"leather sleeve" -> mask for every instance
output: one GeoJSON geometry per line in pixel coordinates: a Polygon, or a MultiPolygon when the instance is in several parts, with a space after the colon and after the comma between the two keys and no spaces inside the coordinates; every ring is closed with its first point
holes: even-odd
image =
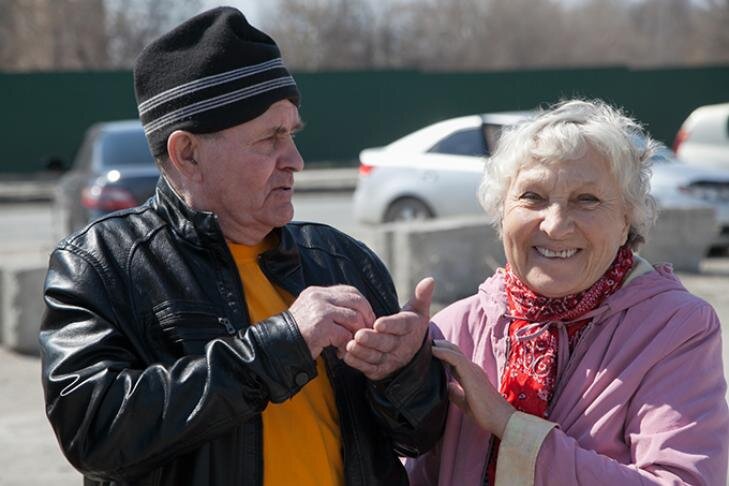
{"type": "Polygon", "coordinates": [[[91,478],[128,480],[148,472],[175,456],[183,453],[249,419],[263,410],[269,401],[280,402],[290,397],[317,374],[315,365],[292,319],[284,312],[236,335],[212,340],[207,344],[204,355],[184,357],[167,366],[145,359],[139,333],[124,331],[141,326],[113,303],[123,299],[124,291],[115,284],[114,276],[95,261],[91,254],[61,248],[52,254],[44,292],[47,308],[40,334],[46,412],[66,456],[75,467],[91,478]]]}
{"type": "Polygon", "coordinates": [[[369,382],[368,399],[375,414],[380,422],[389,433],[393,441],[396,453],[401,456],[415,457],[428,451],[438,442],[444,430],[448,408],[447,380],[443,366],[440,361],[433,357],[431,352],[432,340],[427,334],[424,343],[409,364],[404,367],[393,377],[376,382],[369,382]]]}
{"type": "MultiPolygon", "coordinates": [[[[432,356],[431,350],[432,342],[430,335],[426,334],[423,344],[410,363],[397,372],[394,376],[375,382],[368,382],[367,398],[374,413],[384,430],[392,439],[396,453],[401,456],[414,457],[424,453],[433,447],[440,438],[445,427],[448,407],[447,380],[442,362],[432,356]]],[[[373,274],[377,283],[377,289],[385,295],[379,296],[378,301],[389,304],[384,313],[391,314],[399,311],[396,292],[391,277],[380,260],[371,252],[373,274]]]]}

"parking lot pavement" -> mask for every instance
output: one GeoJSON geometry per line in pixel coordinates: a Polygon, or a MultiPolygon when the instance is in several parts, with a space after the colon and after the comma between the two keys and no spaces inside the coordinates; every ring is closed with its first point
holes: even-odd
{"type": "Polygon", "coordinates": [[[68,464],[61,454],[50,426],[44,416],[42,391],[40,383],[40,360],[36,357],[20,355],[0,347],[0,428],[0,486],[12,486],[50,484],[57,486],[80,486],[82,482],[81,475],[68,464]]]}
{"type": "MultiPolygon", "coordinates": [[[[52,484],[56,486],[80,486],[82,477],[71,468],[61,455],[50,427],[46,421],[43,410],[43,401],[40,383],[40,363],[38,357],[20,355],[0,348],[0,452],[0,486],[18,486],[30,484],[52,484]]],[[[729,297],[729,257],[708,259],[703,262],[701,274],[681,274],[680,277],[688,289],[710,302],[718,312],[724,329],[724,360],[725,372],[729,377],[729,297]]]]}

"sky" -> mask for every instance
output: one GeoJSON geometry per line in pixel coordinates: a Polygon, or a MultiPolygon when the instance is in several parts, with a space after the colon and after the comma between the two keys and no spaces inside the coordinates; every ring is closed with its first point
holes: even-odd
{"type": "Polygon", "coordinates": [[[261,22],[261,11],[260,7],[261,0],[206,0],[202,3],[205,5],[205,9],[212,8],[218,6],[232,6],[237,8],[242,12],[243,12],[249,22],[255,26],[261,22]]]}

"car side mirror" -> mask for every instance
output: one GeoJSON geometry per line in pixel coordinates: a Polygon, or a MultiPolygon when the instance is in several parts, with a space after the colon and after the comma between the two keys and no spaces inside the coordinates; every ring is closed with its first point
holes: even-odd
{"type": "Polygon", "coordinates": [[[44,159],[43,164],[44,169],[50,172],[61,173],[66,172],[68,169],[66,162],[61,158],[57,156],[50,156],[44,159]]]}

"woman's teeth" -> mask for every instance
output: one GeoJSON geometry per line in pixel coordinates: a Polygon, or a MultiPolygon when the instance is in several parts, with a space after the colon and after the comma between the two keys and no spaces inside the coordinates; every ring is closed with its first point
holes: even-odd
{"type": "Polygon", "coordinates": [[[572,256],[577,253],[577,249],[564,250],[558,251],[554,251],[547,248],[541,247],[535,247],[536,251],[542,255],[548,258],[568,258],[572,256]]]}

